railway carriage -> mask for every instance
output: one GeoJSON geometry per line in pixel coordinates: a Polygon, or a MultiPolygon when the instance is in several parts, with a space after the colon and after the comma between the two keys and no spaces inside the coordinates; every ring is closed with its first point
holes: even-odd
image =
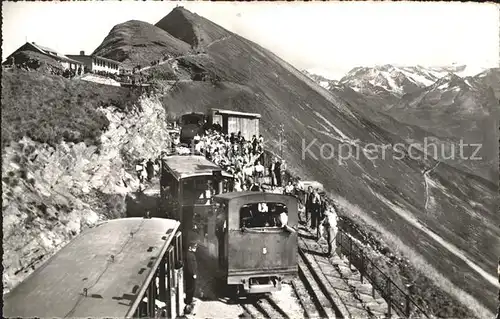
{"type": "Polygon", "coordinates": [[[182,244],[178,221],[167,219],[126,218],[106,221],[81,233],[38,268],[25,280],[4,296],[3,313],[4,317],[84,317],[88,318],[147,317],[160,317],[175,318],[182,315],[183,303],[182,244]]]}
{"type": "Polygon", "coordinates": [[[297,233],[294,228],[298,221],[298,203],[295,197],[286,195],[260,192],[235,192],[218,195],[214,197],[212,220],[205,236],[213,248],[209,252],[212,257],[217,260],[219,272],[218,276],[224,284],[234,287],[237,293],[262,293],[280,290],[282,281],[290,279],[297,275],[297,233]]]}
{"type": "Polygon", "coordinates": [[[173,155],[162,158],[162,169],[160,183],[160,209],[166,217],[175,219],[180,221],[183,231],[184,239],[187,243],[187,235],[193,231],[200,234],[200,244],[206,246],[207,244],[202,234],[208,226],[205,222],[212,209],[212,198],[214,195],[224,193],[227,189],[233,177],[218,166],[208,160],[204,156],[194,155],[173,155]]]}

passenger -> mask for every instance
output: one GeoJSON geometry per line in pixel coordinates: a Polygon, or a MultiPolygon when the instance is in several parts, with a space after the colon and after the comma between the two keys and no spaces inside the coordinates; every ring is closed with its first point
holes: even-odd
{"type": "Polygon", "coordinates": [[[269,168],[270,182],[272,190],[273,189],[275,188],[276,184],[276,177],[275,173],[276,169],[276,158],[273,158],[273,159],[269,168]]]}
{"type": "Polygon", "coordinates": [[[136,171],[137,177],[141,182],[142,170],[143,170],[142,161],[139,161],[136,165],[136,171]]]}
{"type": "Polygon", "coordinates": [[[253,191],[258,192],[262,191],[262,187],[256,182],[254,182],[250,189],[250,191],[253,191]]]}
{"type": "Polygon", "coordinates": [[[152,179],[154,175],[154,164],[152,160],[150,159],[149,159],[146,164],[147,180],[150,182],[152,179]]]}
{"type": "Polygon", "coordinates": [[[203,199],[207,200],[205,202],[205,205],[207,205],[211,204],[211,199],[214,194],[214,189],[212,180],[208,180],[207,183],[207,188],[204,193],[203,195],[202,193],[203,199]]]}
{"type": "Polygon", "coordinates": [[[288,183],[285,187],[284,190],[284,194],[287,195],[294,195],[294,190],[295,188],[291,181],[288,181],[288,183]]]}
{"type": "Polygon", "coordinates": [[[161,162],[160,158],[157,158],[154,163],[154,173],[157,177],[158,176],[160,172],[160,168],[161,162]]]}
{"type": "Polygon", "coordinates": [[[275,164],[275,170],[274,174],[276,179],[276,184],[278,187],[282,187],[281,170],[281,164],[280,160],[277,160],[275,164]]]}
{"type": "Polygon", "coordinates": [[[279,216],[280,220],[280,223],[281,227],[286,227],[288,223],[288,215],[284,209],[280,214],[279,216]]]}
{"type": "Polygon", "coordinates": [[[189,314],[192,312],[193,304],[193,299],[196,287],[197,273],[198,273],[196,256],[196,252],[198,244],[195,240],[191,240],[190,244],[189,242],[188,252],[186,256],[186,266],[185,270],[186,286],[186,298],[185,302],[186,306],[185,313],[189,314]]]}
{"type": "Polygon", "coordinates": [[[333,243],[335,239],[337,227],[337,218],[338,214],[334,206],[329,206],[324,214],[324,218],[322,222],[322,226],[324,234],[326,235],[325,238],[327,242],[328,248],[327,257],[331,257],[332,253],[333,243]]]}
{"type": "Polygon", "coordinates": [[[258,143],[258,141],[256,135],[253,135],[252,138],[251,143],[252,147],[252,151],[255,155],[256,154],[258,143]]]}
{"type": "Polygon", "coordinates": [[[261,165],[260,161],[257,161],[255,167],[255,173],[256,175],[259,179],[263,177],[264,173],[264,167],[265,166],[261,165]]]}
{"type": "Polygon", "coordinates": [[[241,183],[239,179],[235,179],[234,182],[233,191],[236,192],[241,192],[242,190],[241,183]]]}
{"type": "Polygon", "coordinates": [[[145,183],[143,182],[147,179],[148,175],[147,172],[147,168],[146,166],[147,164],[145,160],[140,164],[142,165],[141,178],[141,183],[145,183]]]}
{"type": "Polygon", "coordinates": [[[258,206],[258,211],[262,213],[267,213],[269,210],[267,203],[259,203],[258,206]]]}
{"type": "Polygon", "coordinates": [[[287,168],[285,160],[282,160],[280,168],[281,178],[282,185],[287,184],[288,182],[286,171],[287,168]]]}
{"type": "Polygon", "coordinates": [[[309,226],[309,222],[312,216],[313,200],[314,195],[312,186],[309,186],[306,194],[305,207],[305,220],[306,226],[309,226]]]}
{"type": "Polygon", "coordinates": [[[320,218],[321,198],[318,192],[318,188],[313,191],[312,197],[311,212],[311,230],[316,230],[317,234],[317,238],[319,238],[319,230],[320,224],[319,226],[320,218]]]}
{"type": "Polygon", "coordinates": [[[199,142],[201,138],[199,134],[197,132],[193,139],[195,143],[195,144],[199,142]]]}

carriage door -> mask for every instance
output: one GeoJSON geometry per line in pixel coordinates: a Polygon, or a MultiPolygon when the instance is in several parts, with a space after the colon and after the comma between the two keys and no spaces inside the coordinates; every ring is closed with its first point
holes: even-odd
{"type": "Polygon", "coordinates": [[[181,232],[177,232],[175,238],[175,264],[174,269],[176,284],[176,311],[177,315],[180,315],[184,306],[184,302],[183,298],[184,294],[183,273],[182,264],[183,259],[182,244],[182,236],[181,232]]]}
{"type": "Polygon", "coordinates": [[[167,251],[167,265],[166,269],[167,281],[167,296],[168,312],[169,318],[177,318],[176,311],[176,291],[175,287],[176,287],[174,272],[175,266],[175,257],[174,259],[175,252],[174,247],[170,246],[167,251]]]}
{"type": "Polygon", "coordinates": [[[228,127],[229,129],[228,124],[228,116],[226,115],[222,115],[223,129],[223,133],[226,134],[230,134],[230,130],[229,132],[228,127]]]}
{"type": "Polygon", "coordinates": [[[228,225],[227,204],[226,202],[216,202],[214,206],[215,213],[216,217],[216,227],[218,247],[218,264],[221,271],[226,269],[227,251],[227,247],[226,242],[228,225]]]}

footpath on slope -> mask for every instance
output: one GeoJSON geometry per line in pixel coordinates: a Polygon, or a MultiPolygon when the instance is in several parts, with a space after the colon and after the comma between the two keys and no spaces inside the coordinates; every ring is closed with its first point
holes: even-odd
{"type": "Polygon", "coordinates": [[[344,318],[385,318],[388,311],[388,306],[386,302],[367,280],[361,281],[359,273],[349,262],[345,257],[341,256],[334,252],[331,257],[327,257],[327,244],[325,240],[321,239],[317,241],[312,233],[303,226],[299,226],[299,248],[305,253],[305,257],[312,266],[326,287],[333,301],[336,305],[344,318]]]}

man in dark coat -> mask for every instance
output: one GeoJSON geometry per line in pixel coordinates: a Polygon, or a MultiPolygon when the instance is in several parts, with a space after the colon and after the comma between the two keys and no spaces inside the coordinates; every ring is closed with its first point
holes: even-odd
{"type": "Polygon", "coordinates": [[[149,159],[146,164],[147,178],[148,181],[151,181],[154,175],[154,162],[150,159],[149,159]]]}
{"type": "Polygon", "coordinates": [[[276,161],[274,169],[275,169],[274,174],[275,172],[276,183],[278,187],[282,187],[281,174],[281,164],[280,160],[278,160],[276,161]]]}
{"type": "Polygon", "coordinates": [[[186,256],[185,278],[186,284],[186,298],[185,303],[189,313],[192,308],[194,293],[195,293],[197,276],[198,273],[196,256],[195,253],[197,249],[197,243],[195,240],[191,240],[188,249],[186,256]]]}
{"type": "Polygon", "coordinates": [[[306,194],[305,207],[305,220],[306,226],[308,226],[311,215],[312,210],[313,196],[313,190],[312,186],[309,186],[306,194]]]}
{"type": "Polygon", "coordinates": [[[275,174],[276,168],[276,161],[277,160],[273,159],[269,167],[269,172],[271,188],[272,188],[273,190],[276,185],[276,178],[275,174]]]}
{"type": "Polygon", "coordinates": [[[319,194],[317,189],[315,189],[311,197],[312,197],[311,218],[311,229],[318,229],[316,228],[320,226],[319,224],[321,215],[321,198],[319,194]]]}

